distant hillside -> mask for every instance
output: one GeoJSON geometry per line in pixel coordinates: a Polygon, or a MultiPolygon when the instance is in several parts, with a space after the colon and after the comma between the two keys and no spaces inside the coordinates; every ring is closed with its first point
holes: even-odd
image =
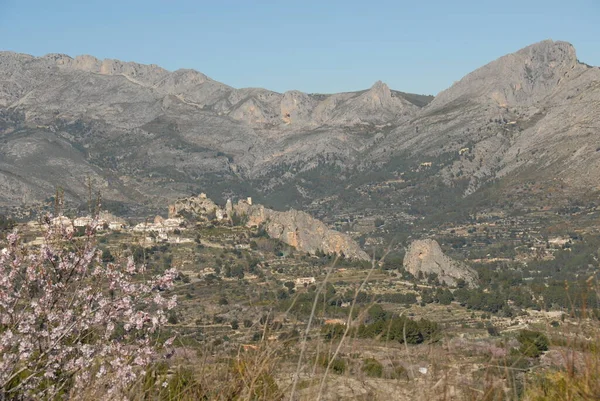
{"type": "MultiPolygon", "coordinates": [[[[4,207],[40,202],[52,194],[57,186],[63,188],[68,202],[85,203],[88,190],[84,184],[89,178],[107,201],[119,206],[152,207],[203,189],[215,200],[234,195],[250,195],[265,204],[280,208],[292,206],[331,216],[340,208],[361,205],[387,213],[393,204],[398,213],[415,214],[415,208],[435,207],[435,199],[461,199],[497,181],[512,182],[514,188],[531,181],[554,192],[556,199],[587,198],[600,189],[599,113],[600,91],[600,69],[580,63],[571,44],[547,40],[502,57],[468,75],[436,97],[399,92],[378,81],[365,91],[324,95],[290,91],[282,94],[259,88],[234,89],[193,70],[167,71],[157,66],[54,54],[39,57],[0,51],[0,205],[4,207]]],[[[536,198],[525,195],[520,198],[530,202],[536,198]]]]}

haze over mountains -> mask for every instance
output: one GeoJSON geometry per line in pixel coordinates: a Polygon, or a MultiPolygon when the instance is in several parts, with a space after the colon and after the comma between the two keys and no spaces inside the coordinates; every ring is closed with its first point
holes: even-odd
{"type": "Polygon", "coordinates": [[[86,181],[89,176],[106,199],[128,205],[163,205],[169,200],[203,190],[217,200],[232,195],[253,195],[281,207],[313,203],[359,190],[362,180],[401,181],[406,173],[430,168],[422,181],[468,195],[498,178],[523,182],[534,179],[538,184],[559,185],[571,198],[600,191],[600,69],[579,62],[572,44],[547,40],[509,54],[474,71],[434,98],[392,90],[380,81],[365,91],[323,95],[290,91],[282,94],[259,88],[234,89],[193,70],[167,71],[157,66],[54,54],[39,57],[0,51],[0,204],[4,207],[34,203],[50,196],[57,186],[64,188],[68,201],[84,202],[87,194],[86,181]]]}

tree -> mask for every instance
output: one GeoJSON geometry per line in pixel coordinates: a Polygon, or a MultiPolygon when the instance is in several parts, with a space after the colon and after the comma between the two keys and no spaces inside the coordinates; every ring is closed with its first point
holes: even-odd
{"type": "Polygon", "coordinates": [[[421,301],[426,304],[433,303],[434,301],[434,299],[432,295],[431,290],[427,289],[424,289],[421,296],[421,301]]]}
{"type": "Polygon", "coordinates": [[[7,216],[1,215],[0,216],[0,232],[6,232],[10,231],[14,228],[15,224],[15,222],[10,218],[5,217],[7,216]]]}
{"type": "Polygon", "coordinates": [[[517,339],[521,345],[519,351],[524,355],[530,357],[539,357],[543,351],[548,351],[549,342],[548,338],[542,333],[537,331],[527,330],[521,330],[518,335],[517,339]]]}
{"type": "Polygon", "coordinates": [[[422,336],[424,341],[429,340],[435,341],[439,339],[439,335],[441,331],[437,323],[426,319],[421,318],[418,323],[419,331],[422,336]]]}
{"type": "Polygon", "coordinates": [[[369,320],[372,322],[383,321],[386,319],[387,315],[384,309],[379,304],[375,304],[368,310],[369,320]]]}
{"type": "Polygon", "coordinates": [[[495,337],[500,335],[500,334],[497,328],[490,323],[488,323],[487,327],[487,331],[489,335],[495,337]]]}
{"type": "Polygon", "coordinates": [[[424,339],[423,334],[420,332],[418,323],[411,319],[403,319],[404,326],[403,329],[403,335],[399,342],[404,342],[404,337],[406,337],[406,342],[409,344],[420,344],[424,339]]]}
{"type": "Polygon", "coordinates": [[[454,298],[451,291],[447,289],[444,289],[438,288],[435,297],[436,301],[443,305],[449,305],[454,299],[454,298]]]}
{"type": "MultiPolygon", "coordinates": [[[[73,396],[94,388],[108,391],[107,398],[123,398],[122,391],[135,380],[143,376],[143,371],[151,362],[156,350],[151,341],[159,327],[168,321],[165,311],[170,311],[176,306],[176,297],[164,298],[163,293],[171,288],[177,273],[173,268],[148,280],[144,279],[144,266],[136,266],[133,256],[123,263],[102,262],[101,253],[96,247],[94,235],[96,222],[87,229],[85,238],[74,238],[62,228],[46,226],[46,242],[38,249],[27,248],[21,245],[18,234],[14,232],[8,235],[5,251],[0,255],[0,399],[55,399],[67,394],[73,396]]],[[[171,344],[173,338],[164,343],[171,344]]]]}
{"type": "Polygon", "coordinates": [[[102,255],[101,257],[103,262],[114,262],[115,259],[114,258],[109,249],[106,248],[102,250],[102,255]]]}

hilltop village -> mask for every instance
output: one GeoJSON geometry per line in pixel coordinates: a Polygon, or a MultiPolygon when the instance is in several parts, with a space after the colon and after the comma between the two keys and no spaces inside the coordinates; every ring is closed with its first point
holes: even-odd
{"type": "MultiPolygon", "coordinates": [[[[113,232],[132,236],[140,237],[139,242],[149,245],[156,243],[182,243],[193,241],[181,234],[194,225],[212,225],[229,226],[233,224],[232,216],[234,216],[232,202],[229,198],[225,206],[221,207],[201,193],[198,197],[183,198],[168,206],[168,213],[166,218],[159,215],[136,224],[128,224],[126,220],[109,212],[101,211],[94,216],[90,215],[71,218],[61,214],[51,219],[50,223],[52,227],[61,228],[69,232],[73,232],[84,229],[93,224],[95,232],[100,233],[113,232]]],[[[26,227],[36,230],[41,227],[39,220],[33,220],[26,223],[26,227]]],[[[252,205],[252,199],[248,198],[238,202],[252,205]]],[[[37,237],[36,241],[41,241],[43,237],[37,237]]]]}
{"type": "MultiPolygon", "coordinates": [[[[99,212],[96,217],[86,216],[70,218],[62,214],[51,219],[51,225],[70,232],[83,231],[93,222],[96,232],[114,232],[135,237],[134,242],[149,245],[156,243],[184,243],[194,241],[184,234],[187,230],[200,226],[218,226],[222,227],[241,226],[262,230],[271,238],[279,240],[301,251],[313,254],[319,252],[343,255],[349,259],[368,260],[369,256],[362,250],[356,242],[347,235],[329,228],[320,221],[301,211],[291,210],[284,212],[275,211],[260,205],[254,205],[250,197],[240,200],[235,204],[229,198],[224,206],[219,206],[202,192],[200,195],[179,199],[169,206],[167,219],[158,215],[152,219],[129,226],[125,220],[107,212],[99,212]]],[[[31,221],[25,225],[34,232],[41,227],[39,221],[31,221]]],[[[33,244],[39,244],[44,239],[41,235],[32,240],[33,244]]]]}

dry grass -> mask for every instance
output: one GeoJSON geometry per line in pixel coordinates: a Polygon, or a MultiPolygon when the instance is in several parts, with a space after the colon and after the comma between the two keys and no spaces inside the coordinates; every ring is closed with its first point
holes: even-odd
{"type": "MultiPolygon", "coordinates": [[[[204,349],[199,352],[181,344],[172,360],[159,363],[138,382],[126,396],[133,400],[333,400],[342,399],[387,400],[392,395],[397,400],[468,400],[479,401],[522,400],[535,401],[548,400],[583,401],[600,399],[600,333],[597,322],[583,311],[578,319],[568,320],[558,328],[551,327],[549,318],[541,328],[552,341],[550,351],[533,361],[510,352],[518,347],[513,333],[490,339],[484,330],[469,329],[469,333],[476,333],[470,338],[461,338],[462,333],[457,327],[445,331],[445,337],[438,343],[413,346],[379,339],[364,339],[353,337],[351,328],[363,321],[368,307],[355,314],[356,296],[372,278],[378,264],[373,259],[371,267],[360,281],[354,283],[355,294],[341,339],[327,342],[317,334],[316,322],[321,316],[321,302],[325,303],[325,289],[334,276],[335,262],[326,269],[326,275],[315,291],[311,313],[298,339],[287,341],[269,341],[269,327],[262,325],[262,339],[252,347],[240,348],[234,353],[204,349]],[[376,359],[382,366],[381,377],[373,377],[364,371],[365,359],[376,359]],[[421,368],[427,368],[427,373],[421,373],[421,368]]],[[[425,317],[454,324],[458,321],[469,321],[470,312],[456,307],[450,312],[447,306],[429,305],[425,308],[415,306],[397,313],[417,312],[418,317],[425,317]]],[[[77,397],[84,399],[98,399],[101,389],[77,397]]],[[[283,315],[285,319],[294,303],[283,315]]]]}
{"type": "MultiPolygon", "coordinates": [[[[530,379],[523,399],[529,401],[541,401],[552,400],[577,401],[600,400],[600,330],[597,323],[597,319],[590,310],[586,309],[585,304],[583,310],[576,310],[572,307],[571,314],[578,317],[572,325],[566,325],[553,337],[556,347],[545,355],[547,369],[536,374],[530,379]]],[[[587,281],[589,291],[593,291],[598,296],[600,292],[596,278],[592,276],[587,281]]]]}

